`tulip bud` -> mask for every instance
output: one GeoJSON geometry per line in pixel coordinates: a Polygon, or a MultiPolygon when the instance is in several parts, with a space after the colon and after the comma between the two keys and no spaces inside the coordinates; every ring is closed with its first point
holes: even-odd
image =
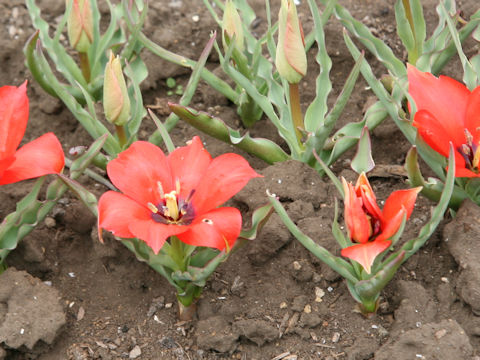
{"type": "MultiPolygon", "coordinates": [[[[90,0],[73,0],[72,8],[67,23],[68,36],[71,46],[79,52],[86,53],[93,41],[93,24],[90,0]]],[[[68,7],[72,0],[66,0],[66,6],[68,7]]]]}
{"type": "Polygon", "coordinates": [[[223,46],[226,52],[229,45],[229,41],[235,36],[235,46],[238,51],[243,52],[244,50],[244,38],[242,25],[242,21],[235,5],[232,0],[227,0],[225,5],[222,24],[222,40],[223,46]]]}
{"type": "Polygon", "coordinates": [[[110,58],[105,69],[103,93],[103,103],[105,116],[108,121],[118,126],[124,125],[128,120],[130,116],[130,102],[124,77],[119,56],[115,57],[111,51],[110,58]]]}
{"type": "Polygon", "coordinates": [[[279,31],[276,55],[276,66],[280,76],[292,84],[298,83],[307,71],[307,61],[306,57],[303,32],[297,14],[296,7],[293,0],[282,0],[281,7],[279,13],[279,31]]]}

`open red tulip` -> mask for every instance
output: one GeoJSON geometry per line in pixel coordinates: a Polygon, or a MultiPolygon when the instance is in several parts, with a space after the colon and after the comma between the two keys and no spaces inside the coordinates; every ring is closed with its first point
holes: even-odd
{"type": "Polygon", "coordinates": [[[6,86],[0,87],[0,185],[14,183],[22,180],[34,178],[49,174],[61,172],[64,166],[64,155],[61,144],[53,133],[47,133],[18,149],[17,149],[24,135],[26,129],[29,113],[29,101],[26,92],[26,82],[19,87],[11,86],[6,86]]]}
{"type": "Polygon", "coordinates": [[[345,206],[345,220],[349,235],[352,241],[359,243],[342,249],[341,255],[354,260],[361,264],[367,273],[371,273],[371,267],[376,257],[390,246],[391,242],[389,239],[396,234],[400,227],[403,220],[404,215],[409,218],[413,210],[417,195],[420,191],[421,187],[404,190],[398,190],[394,192],[388,197],[382,210],[378,207],[374,193],[365,174],[361,173],[355,186],[348,182],[343,177],[342,180],[345,196],[344,202],[345,206]]]}
{"type": "Polygon", "coordinates": [[[138,140],[107,165],[107,172],[112,182],[122,193],[109,191],[102,195],[99,201],[99,227],[110,231],[116,236],[126,238],[138,238],[146,242],[155,253],[159,252],[168,237],[177,236],[179,240],[190,245],[212,247],[222,250],[231,248],[239,235],[241,228],[241,215],[238,209],[229,207],[216,208],[225,202],[243,188],[250,179],[260,176],[251,168],[246,160],[237,154],[225,154],[213,159],[203,146],[199,137],[194,137],[189,145],[178,148],[167,156],[156,145],[138,140]]]}
{"type": "Polygon", "coordinates": [[[415,114],[413,123],[423,140],[433,149],[442,155],[448,158],[450,142],[455,147],[455,177],[480,177],[480,86],[472,91],[468,90],[464,84],[445,76],[436,77],[429,73],[421,72],[412,65],[408,65],[409,94],[415,102],[417,110],[415,114]]]}

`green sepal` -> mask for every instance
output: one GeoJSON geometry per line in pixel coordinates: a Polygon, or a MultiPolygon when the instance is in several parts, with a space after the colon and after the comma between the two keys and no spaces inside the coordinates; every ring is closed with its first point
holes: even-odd
{"type": "Polygon", "coordinates": [[[370,171],[374,168],[375,164],[372,155],[371,142],[369,133],[367,127],[364,127],[360,136],[357,146],[357,151],[351,162],[351,167],[357,174],[366,173],[370,171]]]}

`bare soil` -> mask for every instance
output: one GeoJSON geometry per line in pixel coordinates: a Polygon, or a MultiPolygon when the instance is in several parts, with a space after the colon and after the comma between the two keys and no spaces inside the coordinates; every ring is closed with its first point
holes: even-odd
{"type": "MultiPolygon", "coordinates": [[[[454,221],[447,217],[426,245],[402,267],[383,293],[379,313],[368,320],[355,311],[355,304],[341,278],[308,253],[287,231],[277,216],[273,215],[258,239],[236,253],[214,273],[198,303],[198,318],[190,322],[178,322],[174,289],[161,276],[139,261],[119,241],[107,236],[105,246],[97,242],[95,219],[73,195],[67,194],[58,204],[47,219],[32,232],[8,258],[9,270],[0,277],[0,358],[19,359],[233,359],[480,359],[480,272],[476,244],[480,235],[480,217],[478,205],[466,204],[454,221]],[[18,318],[15,309],[31,309],[18,318]],[[35,328],[40,323],[44,331],[35,328]]],[[[328,181],[303,164],[291,162],[271,166],[242,153],[265,178],[254,180],[231,201],[246,214],[266,201],[265,188],[280,196],[290,215],[303,231],[333,252],[339,251],[330,232],[336,190],[328,181]]],[[[24,2],[0,0],[0,85],[18,85],[29,79],[30,119],[24,142],[29,141],[48,131],[53,131],[61,140],[66,152],[73,146],[89,145],[92,140],[60,101],[49,96],[36,84],[25,67],[22,48],[33,30],[24,2]]],[[[171,50],[196,59],[216,25],[201,1],[190,0],[170,1],[151,1],[145,33],[154,41],[171,50]]],[[[401,172],[391,170],[402,166],[409,145],[390,119],[373,132],[374,157],[379,171],[370,179],[379,199],[385,199],[393,190],[407,187],[401,172]]],[[[188,80],[188,70],[167,63],[144,50],[143,56],[149,68],[149,76],[143,85],[144,103],[157,105],[157,116],[167,117],[166,102],[179,100],[176,96],[167,96],[166,78],[173,77],[184,86],[188,80]]],[[[344,5],[405,59],[394,26],[393,0],[344,0],[344,5]]],[[[332,74],[334,88],[330,101],[334,101],[354,63],[343,43],[341,25],[333,18],[326,28],[328,50],[334,63],[332,74]]],[[[211,112],[232,124],[239,124],[235,110],[227,100],[202,83],[192,104],[194,108],[211,112]]],[[[343,123],[360,120],[372,95],[361,78],[341,119],[343,123]]],[[[0,220],[14,210],[16,202],[30,190],[32,181],[2,187],[0,194],[0,220]]],[[[428,220],[432,203],[420,197],[403,238],[410,239],[428,220]]],[[[301,96],[305,108],[314,97],[316,67],[314,47],[309,54],[309,75],[301,82],[301,96]]],[[[56,0],[38,0],[45,18],[55,25],[62,13],[64,2],[56,0]]],[[[198,132],[180,122],[172,132],[175,144],[182,145],[198,132]]],[[[205,135],[200,134],[212,156],[237,150],[205,135]]],[[[281,141],[272,126],[263,120],[251,131],[253,135],[281,141]]],[[[349,169],[348,154],[334,165],[336,173],[353,181],[356,175],[349,169]]],[[[435,0],[422,1],[430,32],[436,22],[435,0]]],[[[307,33],[313,24],[306,2],[302,1],[298,11],[307,33]]],[[[266,25],[263,0],[250,1],[259,16],[259,33],[266,25]]],[[[456,2],[467,18],[478,6],[475,0],[456,2]]],[[[99,196],[107,189],[85,177],[80,180],[99,196]]],[[[454,60],[444,72],[460,80],[458,61],[454,60]]],[[[140,135],[145,140],[153,130],[154,125],[146,119],[140,135]]],[[[217,58],[213,54],[207,66],[220,75],[217,58]]],[[[378,76],[386,71],[368,55],[378,76]]],[[[471,43],[468,54],[478,53],[478,45],[471,43]]],[[[99,0],[103,15],[107,16],[108,6],[99,0]]],[[[272,1],[273,13],[277,12],[279,1],[272,1]]]]}

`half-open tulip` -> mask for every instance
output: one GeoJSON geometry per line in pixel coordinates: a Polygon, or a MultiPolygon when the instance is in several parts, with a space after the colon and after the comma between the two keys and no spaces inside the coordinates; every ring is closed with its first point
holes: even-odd
{"type": "Polygon", "coordinates": [[[416,105],[416,111],[413,122],[423,140],[433,149],[442,155],[448,158],[450,142],[455,147],[455,177],[480,177],[480,86],[471,91],[463,84],[455,80],[445,76],[436,77],[432,74],[420,71],[413,66],[408,65],[409,93],[416,105]]]}
{"type": "Polygon", "coordinates": [[[361,264],[367,273],[371,273],[371,267],[376,257],[390,246],[391,242],[389,239],[395,235],[401,226],[404,216],[408,219],[413,210],[417,195],[421,189],[421,187],[404,190],[398,190],[394,192],[387,198],[382,211],[377,204],[375,195],[365,174],[361,173],[355,186],[348,182],[343,177],[342,180],[345,196],[344,202],[345,210],[345,220],[349,235],[351,240],[357,244],[342,249],[341,255],[354,260],[361,264]]]}
{"type": "Polygon", "coordinates": [[[99,201],[99,227],[110,231],[116,236],[126,238],[138,238],[146,242],[155,253],[159,252],[168,237],[175,236],[183,242],[191,245],[211,247],[222,250],[231,248],[239,235],[241,228],[241,215],[238,209],[230,207],[218,207],[243,188],[250,179],[259,176],[241,156],[231,153],[222,155],[213,159],[205,149],[199,137],[194,137],[188,145],[175,150],[167,156],[156,145],[138,140],[107,165],[107,172],[112,182],[122,193],[109,191],[102,195],[99,201]]]}
{"type": "Polygon", "coordinates": [[[290,84],[297,84],[307,72],[307,63],[304,40],[303,30],[297,15],[296,7],[293,0],[282,0],[279,15],[279,22],[278,39],[276,55],[276,66],[280,76],[287,80],[290,84]]]}
{"type": "Polygon", "coordinates": [[[22,180],[34,178],[49,174],[61,172],[64,166],[64,155],[61,144],[53,133],[48,133],[17,149],[24,135],[28,121],[29,111],[29,101],[26,92],[26,82],[19,87],[11,86],[6,86],[0,87],[0,185],[14,183],[22,180]]]}

